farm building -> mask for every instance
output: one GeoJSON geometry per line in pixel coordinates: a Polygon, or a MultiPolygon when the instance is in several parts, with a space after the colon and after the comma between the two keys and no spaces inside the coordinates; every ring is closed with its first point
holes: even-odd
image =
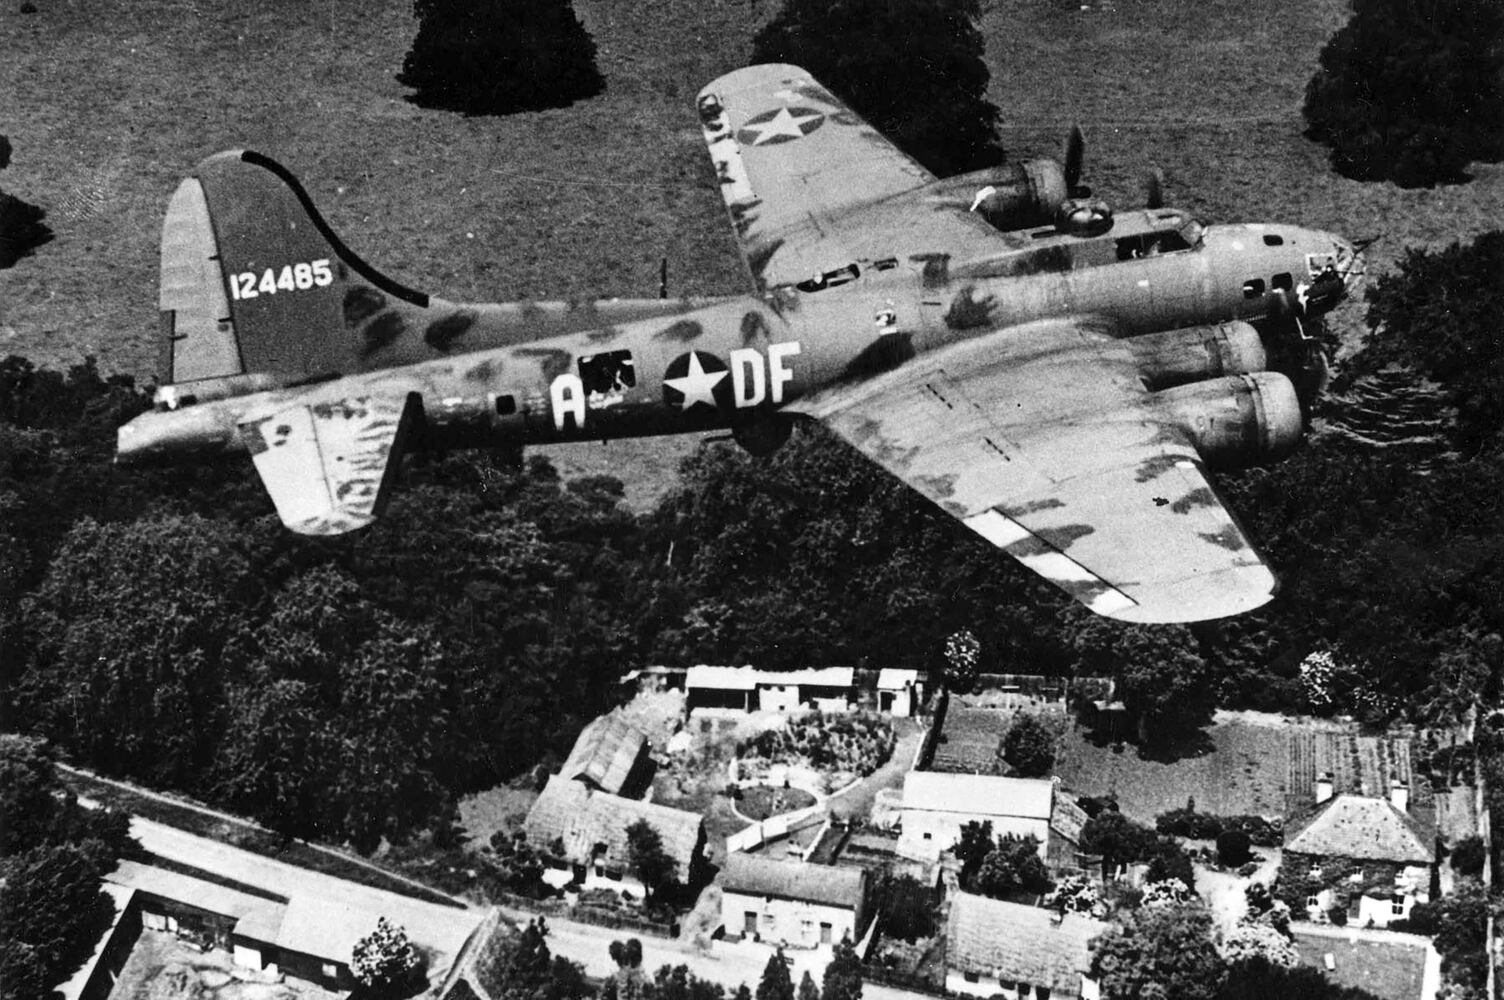
{"type": "Polygon", "coordinates": [[[722,890],[721,918],[728,935],[796,948],[827,947],[849,936],[853,941],[860,939],[865,915],[866,871],[853,868],[841,868],[741,853],[729,854],[719,880],[722,890]]]}
{"type": "Polygon", "coordinates": [[[1431,872],[1435,864],[1434,835],[1399,807],[1405,800],[1397,785],[1395,800],[1359,795],[1336,795],[1287,826],[1279,886],[1293,912],[1324,922],[1335,907],[1344,911],[1349,923],[1382,927],[1395,920],[1406,919],[1415,903],[1429,901],[1431,872]]]}
{"type": "Polygon", "coordinates": [[[623,719],[619,713],[614,712],[595,719],[581,732],[560,772],[564,777],[581,782],[596,790],[631,798],[638,798],[643,794],[651,781],[654,768],[648,740],[642,732],[623,719]]]}
{"type": "MultiPolygon", "coordinates": [[[[135,929],[191,934],[231,954],[236,964],[248,969],[296,977],[332,989],[347,989],[354,985],[349,965],[355,944],[376,929],[378,918],[385,916],[406,929],[413,944],[439,959],[453,959],[483,915],[476,911],[473,920],[464,919],[461,911],[343,882],[338,898],[309,886],[308,892],[285,895],[273,889],[241,883],[226,884],[207,873],[202,877],[131,861],[122,861],[105,880],[124,892],[121,924],[135,929]]],[[[447,970],[430,968],[429,972],[441,974],[447,970]]]]}
{"type": "Polygon", "coordinates": [[[1109,926],[1105,923],[1076,913],[1061,914],[1055,911],[964,893],[953,894],[947,929],[946,990],[953,993],[981,997],[1000,995],[1011,1000],[1043,998],[1097,1000],[1100,987],[1088,976],[1091,958],[1089,942],[1109,926]]]}
{"type": "Polygon", "coordinates": [[[923,678],[919,671],[910,669],[886,668],[879,671],[877,682],[877,707],[879,712],[904,717],[913,716],[924,699],[923,678]]]}
{"type": "Polygon", "coordinates": [[[845,712],[851,709],[856,699],[853,683],[854,671],[849,667],[834,667],[788,671],[766,671],[747,666],[738,667],[701,665],[689,668],[685,679],[686,709],[691,712],[699,710],[742,712],[761,711],[792,712],[811,710],[826,712],[845,712]]]}
{"type": "Polygon", "coordinates": [[[905,775],[901,804],[901,831],[898,852],[906,857],[932,861],[959,841],[962,827],[969,822],[990,822],[994,836],[1010,834],[1021,836],[1032,835],[1039,839],[1041,858],[1047,855],[1054,798],[1054,783],[1047,779],[1029,779],[995,776],[912,771],[905,775]]]}
{"type": "Polygon", "coordinates": [[[698,877],[704,863],[705,831],[700,814],[593,790],[585,784],[557,774],[552,776],[525,819],[524,827],[528,840],[556,865],[545,877],[560,886],[574,880],[587,888],[606,888],[643,894],[641,881],[631,872],[627,829],[643,819],[659,833],[665,851],[674,862],[679,881],[692,884],[698,877]]]}

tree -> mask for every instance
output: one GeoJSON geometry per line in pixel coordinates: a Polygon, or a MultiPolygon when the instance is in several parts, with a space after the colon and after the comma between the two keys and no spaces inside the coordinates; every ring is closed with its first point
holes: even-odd
{"type": "Polygon", "coordinates": [[[481,0],[414,0],[414,13],[419,21],[418,31],[397,81],[416,90],[409,99],[421,106],[476,115],[496,115],[564,106],[602,92],[605,83],[595,66],[596,46],[576,15],[570,0],[521,0],[503,5],[481,0]]]}
{"type": "Polygon", "coordinates": [[[786,0],[778,15],[754,38],[752,63],[791,63],[803,67],[877,129],[930,170],[943,176],[995,165],[1003,156],[996,134],[999,110],[985,98],[989,72],[983,57],[984,41],[974,22],[980,11],[976,0],[907,0],[885,3],[860,0],[786,0]]]}
{"type": "Polygon", "coordinates": [[[1196,905],[1143,907],[1132,912],[1124,922],[1113,926],[1091,942],[1091,977],[1099,982],[1104,1000],[1137,1000],[1148,996],[1164,1000],[1213,1000],[1227,975],[1225,965],[1211,940],[1212,920],[1206,908],[1196,905]]]}
{"type": "Polygon", "coordinates": [[[1361,180],[1391,180],[1407,188],[1465,179],[1464,167],[1472,160],[1496,161],[1504,152],[1504,45],[1504,12],[1491,0],[1449,0],[1434,4],[1401,3],[1390,0],[1352,0],[1353,16],[1322,48],[1320,67],[1307,86],[1304,109],[1309,137],[1332,147],[1332,166],[1343,175],[1361,180]]]}
{"type": "Polygon", "coordinates": [[[823,1000],[861,1000],[863,990],[862,965],[849,935],[843,935],[842,940],[833,947],[831,959],[824,972],[821,995],[823,1000]]]}
{"type": "Polygon", "coordinates": [[[1238,964],[1227,978],[1218,996],[1218,1000],[1267,1000],[1273,996],[1284,1000],[1379,1000],[1376,995],[1360,988],[1339,985],[1329,980],[1321,970],[1308,966],[1297,965],[1289,968],[1256,958],[1238,964]]]}
{"type": "Polygon", "coordinates": [[[895,873],[886,867],[875,874],[871,897],[884,936],[901,939],[909,942],[933,936],[937,930],[934,893],[911,875],[895,873]]]}
{"type": "Polygon", "coordinates": [[[972,820],[962,825],[960,838],[952,849],[957,859],[961,863],[960,880],[963,885],[970,885],[974,880],[976,873],[995,845],[990,821],[978,821],[972,820]]]}
{"type": "Polygon", "coordinates": [[[1437,900],[1413,907],[1409,921],[1411,928],[1419,932],[1433,935],[1433,943],[1442,958],[1442,971],[1446,979],[1472,989],[1482,990],[1487,978],[1488,964],[1486,941],[1488,921],[1497,915],[1480,881],[1465,878],[1459,880],[1454,892],[1437,900]]]}
{"type": "Polygon", "coordinates": [[[357,980],[364,986],[380,991],[397,991],[409,986],[421,972],[421,958],[402,927],[393,924],[384,917],[379,917],[375,930],[358,941],[353,948],[351,970],[357,980]]]}
{"type": "Polygon", "coordinates": [[[1179,878],[1168,878],[1148,881],[1144,884],[1140,906],[1151,907],[1181,906],[1196,899],[1195,893],[1187,882],[1179,878]]]}
{"type": "Polygon", "coordinates": [[[1104,879],[1118,866],[1141,859],[1148,851],[1155,837],[1153,831],[1131,820],[1118,811],[1108,809],[1091,818],[1083,825],[1079,846],[1084,853],[1101,855],[1104,879]]]}
{"type": "Polygon", "coordinates": [[[102,923],[107,924],[114,908],[99,887],[103,876],[113,866],[80,844],[49,843],[0,859],[0,941],[20,942],[32,949],[32,959],[18,964],[40,968],[47,983],[56,983],[65,978],[67,969],[86,954],[102,923]]]}
{"type": "Polygon", "coordinates": [[[1465,245],[1458,240],[1439,252],[1408,248],[1397,269],[1382,276],[1366,290],[1368,331],[1354,363],[1354,374],[1366,374],[1394,364],[1406,366],[1441,384],[1457,415],[1454,443],[1468,453],[1496,449],[1504,420],[1504,340],[1495,321],[1504,305],[1504,289],[1496,277],[1504,268],[1504,231],[1494,230],[1465,245]]]}
{"type": "Polygon", "coordinates": [[[797,1000],[822,1000],[819,988],[815,983],[809,971],[805,970],[801,978],[797,992],[797,1000]]]}
{"type": "Polygon", "coordinates": [[[1455,873],[1462,876],[1477,877],[1481,875],[1485,859],[1485,853],[1482,838],[1474,834],[1458,841],[1452,850],[1450,863],[1455,873]]]}
{"type": "Polygon", "coordinates": [[[1137,719],[1140,739],[1145,746],[1157,750],[1172,748],[1194,737],[1199,729],[1210,722],[1216,705],[1216,677],[1189,630],[1182,626],[1146,626],[1128,625],[1080,610],[1069,613],[1073,626],[1077,676],[1107,676],[1114,677],[1116,694],[1137,719]]]}
{"type": "Polygon", "coordinates": [[[1022,837],[1010,834],[1000,837],[984,859],[975,877],[973,889],[981,894],[996,897],[1006,897],[1018,893],[1036,895],[1048,892],[1051,886],[1048,872],[1038,852],[1041,842],[1030,834],[1022,837]]]}
{"type": "Polygon", "coordinates": [[[630,868],[642,882],[650,900],[657,900],[663,893],[676,885],[677,865],[664,848],[660,833],[644,819],[639,819],[626,829],[630,868]]]}
{"type": "Polygon", "coordinates": [[[756,1000],[795,1000],[795,990],[789,971],[789,963],[781,947],[767,960],[756,994],[756,1000]]]}
{"type": "Polygon", "coordinates": [[[1053,768],[1055,753],[1055,740],[1049,729],[1033,714],[1022,713],[1017,715],[1001,742],[999,754],[1019,776],[1034,778],[1048,776],[1053,768]]]}
{"type": "Polygon", "coordinates": [[[655,1000],[725,1000],[725,988],[719,983],[701,979],[691,974],[685,964],[673,967],[665,965],[659,968],[654,978],[655,1000]]]}
{"type": "Polygon", "coordinates": [[[968,629],[961,629],[947,637],[944,650],[945,660],[944,683],[951,689],[959,693],[968,692],[976,682],[981,648],[976,636],[968,629]]]}

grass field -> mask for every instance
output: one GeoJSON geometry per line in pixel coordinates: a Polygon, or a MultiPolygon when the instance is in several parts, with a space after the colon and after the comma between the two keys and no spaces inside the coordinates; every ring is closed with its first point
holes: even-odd
{"type": "MultiPolygon", "coordinates": [[[[658,258],[666,256],[675,293],[730,293],[746,287],[692,109],[694,93],[711,78],[746,62],[753,33],[776,10],[775,0],[576,0],[598,45],[607,93],[567,109],[497,118],[467,118],[412,106],[395,78],[415,29],[408,0],[325,0],[247,4],[216,0],[39,0],[34,14],[0,12],[0,130],[11,135],[16,152],[0,186],[47,209],[57,239],[0,277],[0,352],[60,366],[94,353],[105,368],[149,378],[155,371],[157,245],[162,207],[179,179],[200,157],[242,145],[269,153],[298,173],[332,224],[359,254],[415,286],[454,298],[654,294],[658,258]]],[[[982,22],[1006,147],[1015,156],[1055,154],[1070,120],[1087,131],[1087,182],[1117,204],[1137,202],[1145,169],[1163,168],[1168,198],[1215,221],[1245,218],[1297,221],[1361,237],[1384,233],[1370,258],[1383,268],[1408,244],[1439,245],[1494,227],[1504,211],[1504,169],[1485,166],[1471,185],[1416,191],[1345,181],[1328,171],[1324,150],[1302,139],[1298,104],[1320,47],[1345,16],[1344,0],[1158,1],[992,0],[982,22]]],[[[689,442],[671,439],[558,450],[563,470],[622,473],[637,501],[661,491],[689,442]]]]}

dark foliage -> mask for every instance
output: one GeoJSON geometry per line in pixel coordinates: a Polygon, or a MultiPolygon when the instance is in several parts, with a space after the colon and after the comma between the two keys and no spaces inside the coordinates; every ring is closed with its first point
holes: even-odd
{"type": "Polygon", "coordinates": [[[1472,160],[1495,161],[1504,155],[1504,9],[1493,0],[1353,0],[1353,17],[1322,49],[1320,68],[1307,87],[1304,109],[1310,137],[1331,146],[1333,167],[1343,175],[1361,180],[1390,180],[1410,188],[1466,179],[1465,168],[1472,160]]]}
{"type": "Polygon", "coordinates": [[[948,175],[999,164],[1004,157],[996,136],[998,109],[985,98],[989,71],[983,59],[983,39],[974,22],[980,10],[975,0],[785,0],[784,6],[754,40],[752,63],[791,63],[803,67],[879,131],[934,173],[948,175]]]}
{"type": "Polygon", "coordinates": [[[983,895],[1001,898],[1041,895],[1049,891],[1052,885],[1048,872],[1038,852],[1040,841],[1031,835],[1022,836],[1006,835],[998,838],[992,848],[983,859],[968,889],[983,895]]]}
{"type": "Polygon", "coordinates": [[[795,1000],[796,994],[789,970],[789,963],[781,947],[767,961],[755,994],[757,1000],[795,1000]]]}
{"type": "Polygon", "coordinates": [[[1229,829],[1217,835],[1216,844],[1218,863],[1225,867],[1238,867],[1250,861],[1250,839],[1247,833],[1237,829],[1229,829]]]}
{"type": "Polygon", "coordinates": [[[1461,839],[1453,848],[1450,859],[1453,870],[1460,875],[1472,877],[1480,876],[1485,862],[1485,854],[1482,839],[1475,835],[1461,839]]]}
{"type": "Polygon", "coordinates": [[[0,269],[7,269],[13,266],[21,259],[33,253],[36,248],[54,239],[52,231],[44,222],[46,211],[0,189],[0,269]]]}
{"type": "Polygon", "coordinates": [[[1055,754],[1054,737],[1035,715],[1028,714],[1018,714],[1001,742],[1000,754],[1018,775],[1025,777],[1044,777],[1050,774],[1054,764],[1055,754]]]}
{"type": "Polygon", "coordinates": [[[1134,1000],[1150,996],[1171,1000],[1214,1000],[1227,977],[1226,966],[1213,944],[1211,919],[1204,907],[1195,904],[1146,907],[1134,911],[1123,923],[1112,927],[1091,942],[1091,976],[1099,982],[1104,1000],[1134,1000]]]}
{"type": "Polygon", "coordinates": [[[0,995],[9,1000],[38,1000],[73,971],[113,916],[114,909],[99,883],[122,855],[139,849],[128,835],[128,817],[118,813],[82,809],[58,779],[49,753],[37,742],[12,736],[0,736],[0,995]]]}
{"type": "Polygon", "coordinates": [[[644,819],[640,819],[626,829],[631,870],[644,884],[649,900],[657,900],[666,892],[670,892],[677,884],[675,863],[664,848],[660,833],[644,819]]]}
{"type": "Polygon", "coordinates": [[[1432,935],[1434,945],[1442,957],[1442,971],[1447,980],[1477,990],[1482,990],[1487,977],[1488,964],[1486,942],[1487,925],[1493,910],[1481,881],[1469,878],[1460,880],[1452,893],[1438,900],[1413,907],[1408,922],[1409,929],[1418,933],[1432,935]]]}
{"type": "Polygon", "coordinates": [[[1285,1000],[1379,1000],[1374,994],[1362,989],[1333,983],[1321,970],[1303,964],[1289,969],[1261,960],[1240,963],[1227,978],[1217,996],[1219,1000],[1265,1000],[1275,997],[1285,1000]]]}
{"type": "Polygon", "coordinates": [[[1453,441],[1466,453],[1497,449],[1504,426],[1504,334],[1497,319],[1504,309],[1504,231],[1492,231],[1466,246],[1458,242],[1437,253],[1409,249],[1396,272],[1385,275],[1367,289],[1369,331],[1356,364],[1356,374],[1374,371],[1391,364],[1403,365],[1441,383],[1457,415],[1453,441]]]}
{"type": "Polygon", "coordinates": [[[1247,836],[1251,844],[1266,847],[1280,847],[1283,842],[1283,822],[1279,819],[1250,814],[1224,816],[1196,811],[1193,803],[1184,808],[1167,811],[1156,816],[1155,829],[1162,834],[1193,839],[1215,839],[1227,831],[1237,831],[1247,836]]]}
{"type": "Polygon", "coordinates": [[[397,80],[416,91],[409,99],[421,106],[476,115],[497,115],[564,106],[600,93],[605,85],[595,65],[596,46],[573,10],[571,0],[521,0],[499,4],[486,0],[414,0],[414,12],[420,27],[397,80]]]}
{"type": "Polygon", "coordinates": [[[821,993],[822,1000],[862,1000],[863,985],[861,961],[849,936],[843,936],[842,940],[833,947],[831,959],[824,970],[821,993]]]}
{"type": "Polygon", "coordinates": [[[909,942],[933,936],[938,930],[934,892],[909,874],[898,874],[885,869],[876,873],[871,892],[871,902],[881,924],[880,931],[884,936],[901,939],[909,942]]]}

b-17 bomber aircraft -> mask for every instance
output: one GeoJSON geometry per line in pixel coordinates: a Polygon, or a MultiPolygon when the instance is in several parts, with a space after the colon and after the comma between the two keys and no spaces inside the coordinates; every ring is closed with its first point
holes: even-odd
{"type": "Polygon", "coordinates": [[[1207,469],[1280,457],[1302,436],[1301,402],[1288,376],[1269,370],[1271,353],[1302,336],[1300,320],[1332,307],[1362,275],[1362,259],[1351,243],[1329,233],[1275,224],[1205,225],[1151,197],[1147,209],[1114,213],[1080,185],[1081,142],[1074,132],[1063,163],[1042,159],[939,180],[902,153],[799,67],[761,64],[724,75],[701,91],[696,109],[754,291],[720,299],[461,305],[425,295],[378,273],[341,243],[285,168],[252,151],[209,157],[172,197],[163,228],[161,304],[169,371],[152,410],[119,428],[117,457],[123,464],[248,452],[284,523],[294,531],[322,536],[355,530],[379,516],[405,450],[502,446],[725,430],[753,454],[777,449],[797,420],[816,420],[980,535],[1100,614],[1135,622],[1190,622],[1247,612],[1271,599],[1277,580],[1212,488],[1207,469]]]}

